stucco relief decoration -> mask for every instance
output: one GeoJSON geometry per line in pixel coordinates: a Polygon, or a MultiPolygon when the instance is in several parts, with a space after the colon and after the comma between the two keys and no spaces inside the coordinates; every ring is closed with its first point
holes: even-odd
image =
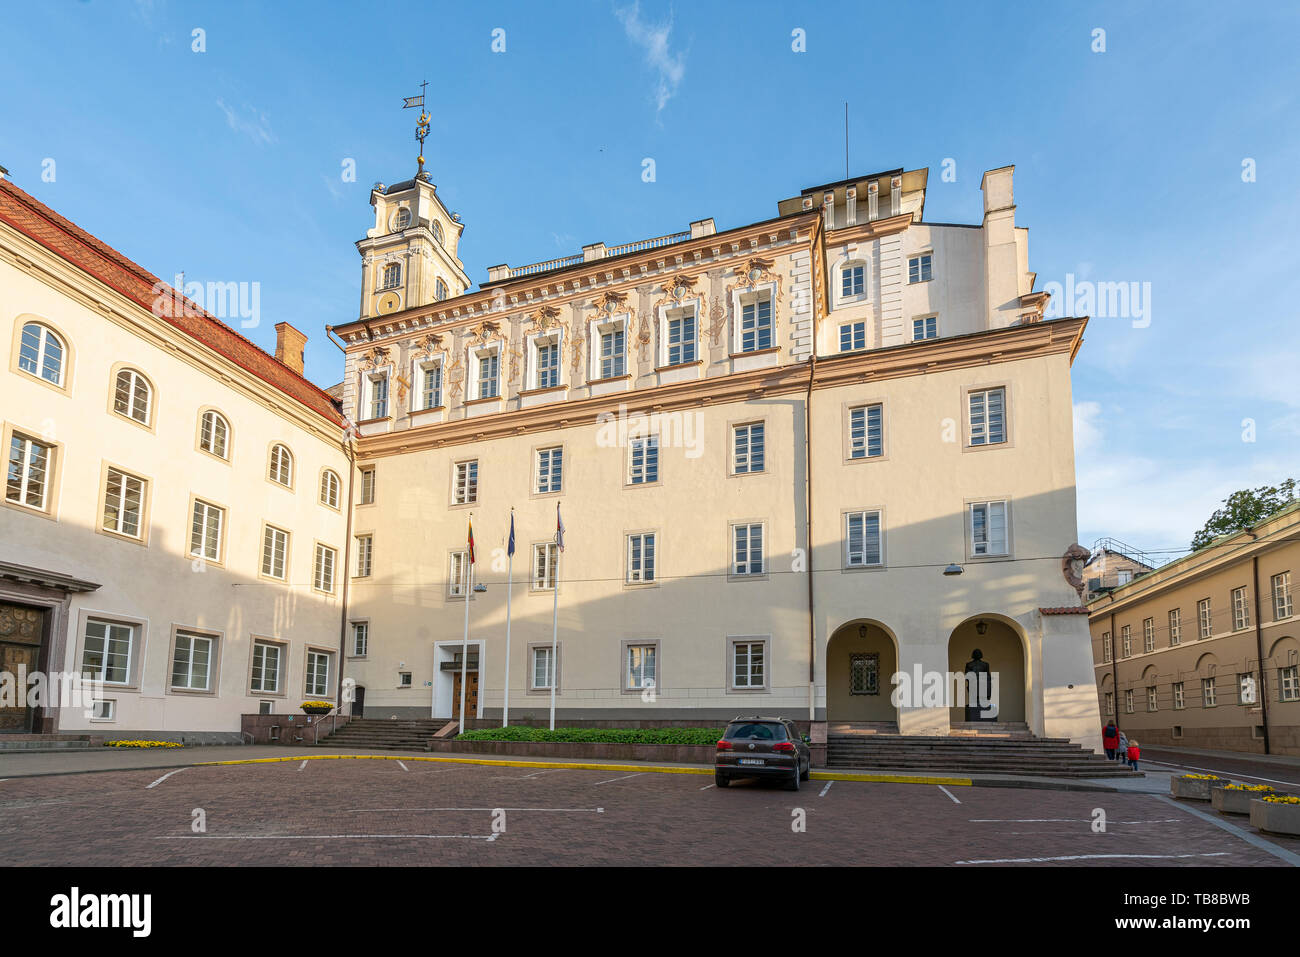
{"type": "Polygon", "coordinates": [[[730,305],[731,293],[737,290],[752,290],[760,284],[774,284],[775,289],[772,298],[772,314],[773,342],[778,341],[777,334],[783,289],[783,278],[773,271],[774,261],[759,257],[751,257],[742,265],[733,270],[734,281],[727,285],[728,305],[730,305]]]}
{"type": "Polygon", "coordinates": [[[359,369],[366,372],[381,368],[389,364],[390,351],[387,347],[375,346],[364,353],[358,365],[359,369]]]}
{"type": "Polygon", "coordinates": [[[527,316],[527,320],[531,325],[531,331],[538,332],[545,332],[559,325],[560,309],[551,305],[542,305],[535,311],[527,316]]]}
{"type": "Polygon", "coordinates": [[[431,358],[442,349],[443,335],[435,333],[430,333],[416,339],[412,347],[412,355],[416,357],[431,358]]]}
{"type": "Polygon", "coordinates": [[[726,329],[726,310],[719,296],[714,296],[712,305],[709,315],[709,324],[705,331],[709,338],[712,347],[718,347],[722,335],[726,329]]]}
{"type": "Polygon", "coordinates": [[[446,375],[448,394],[453,404],[462,393],[465,379],[465,371],[463,359],[457,354],[447,366],[446,375]]]}
{"type": "Polygon", "coordinates": [[[22,639],[28,641],[39,641],[40,637],[42,613],[38,610],[21,608],[7,605],[0,605],[0,637],[22,639]]]}
{"type": "Polygon", "coordinates": [[[493,320],[484,320],[469,330],[471,345],[479,346],[493,340],[502,338],[500,323],[493,320]]]}
{"type": "Polygon", "coordinates": [[[1062,559],[1062,574],[1069,585],[1074,588],[1082,600],[1085,585],[1083,575],[1084,568],[1091,555],[1089,550],[1076,543],[1069,546],[1062,559]]]}
{"type": "Polygon", "coordinates": [[[636,337],[638,357],[639,364],[643,367],[649,363],[649,351],[652,335],[650,321],[643,312],[640,317],[636,337]]]}

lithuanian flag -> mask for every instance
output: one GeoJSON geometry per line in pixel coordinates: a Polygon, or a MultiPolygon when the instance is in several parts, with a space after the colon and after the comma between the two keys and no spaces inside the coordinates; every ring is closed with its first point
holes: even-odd
{"type": "Polygon", "coordinates": [[[470,518],[468,528],[468,551],[469,561],[471,564],[475,563],[475,552],[472,525],[472,520],[470,518]]]}

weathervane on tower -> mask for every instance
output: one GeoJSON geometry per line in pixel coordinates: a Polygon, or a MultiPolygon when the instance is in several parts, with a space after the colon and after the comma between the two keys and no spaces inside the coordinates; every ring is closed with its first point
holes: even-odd
{"type": "Polygon", "coordinates": [[[420,145],[418,164],[417,178],[427,178],[424,168],[425,161],[424,152],[424,144],[430,128],[430,118],[425,109],[425,94],[427,86],[427,80],[421,83],[422,92],[419,96],[405,97],[403,109],[417,107],[422,110],[417,122],[415,137],[420,145]]]}

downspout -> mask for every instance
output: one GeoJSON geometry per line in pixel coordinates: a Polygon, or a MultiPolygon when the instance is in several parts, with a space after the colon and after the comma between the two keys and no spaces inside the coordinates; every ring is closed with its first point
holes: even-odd
{"type": "MultiPolygon", "coordinates": [[[[345,539],[343,553],[342,582],[340,620],[339,663],[336,696],[336,715],[343,702],[342,693],[346,655],[348,605],[350,594],[350,551],[352,535],[354,486],[356,469],[355,458],[350,431],[346,425],[341,446],[348,460],[348,472],[345,539]]],[[[327,334],[345,356],[345,381],[346,379],[346,348],[334,333],[332,326],[326,325],[327,334]]]]}
{"type": "Polygon", "coordinates": [[[816,654],[813,551],[813,496],[811,438],[811,402],[817,357],[815,337],[814,338],[805,404],[805,475],[806,485],[805,498],[806,512],[808,616],[809,626],[808,688],[809,698],[809,721],[815,720],[815,664],[816,654]]]}
{"type": "MultiPolygon", "coordinates": [[[[1110,636],[1111,642],[1113,691],[1112,696],[1115,723],[1118,730],[1121,726],[1120,719],[1121,708],[1120,707],[1118,673],[1117,667],[1118,659],[1118,647],[1115,626],[1115,615],[1113,610],[1110,614],[1110,636]]],[[[1112,605],[1114,600],[1112,593],[1111,597],[1112,605]]]]}
{"type": "Polygon", "coordinates": [[[1260,615],[1260,603],[1258,561],[1258,554],[1252,557],[1252,564],[1254,599],[1255,633],[1259,666],[1259,691],[1262,721],[1264,750],[1265,755],[1271,754],[1270,747],[1268,713],[1268,697],[1266,683],[1262,636],[1262,627],[1260,615]]]}

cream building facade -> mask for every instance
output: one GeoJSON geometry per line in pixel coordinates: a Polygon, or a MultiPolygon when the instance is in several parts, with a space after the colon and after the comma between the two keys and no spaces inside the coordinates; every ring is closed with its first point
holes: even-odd
{"type": "Polygon", "coordinates": [[[0,378],[0,413],[7,472],[0,521],[0,671],[90,674],[103,682],[92,709],[21,703],[0,709],[0,727],[8,730],[238,741],[241,713],[297,710],[304,698],[337,699],[349,466],[340,414],[328,397],[301,376],[304,336],[285,324],[279,328],[281,358],[274,358],[131,262],[15,186],[0,179],[0,331],[6,351],[0,378]]]}

